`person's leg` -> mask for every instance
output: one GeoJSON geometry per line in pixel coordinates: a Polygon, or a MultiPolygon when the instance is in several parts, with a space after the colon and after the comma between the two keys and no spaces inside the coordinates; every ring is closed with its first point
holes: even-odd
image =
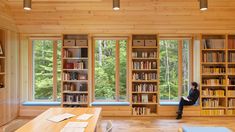
{"type": "Polygon", "coordinates": [[[193,102],[184,100],[182,97],[179,104],[177,115],[178,114],[176,118],[177,119],[181,119],[182,118],[183,110],[184,106],[187,105],[193,105],[193,102]]]}

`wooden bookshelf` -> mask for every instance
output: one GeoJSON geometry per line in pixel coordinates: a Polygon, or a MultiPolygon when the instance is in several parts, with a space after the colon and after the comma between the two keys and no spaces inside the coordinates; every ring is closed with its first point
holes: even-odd
{"type": "Polygon", "coordinates": [[[201,104],[201,116],[228,116],[235,115],[235,110],[232,109],[235,107],[235,59],[232,58],[235,57],[235,36],[231,35],[202,35],[201,38],[201,88],[201,94],[200,98],[201,104]]]}
{"type": "Polygon", "coordinates": [[[6,53],[5,53],[6,51],[6,44],[5,39],[6,41],[5,35],[6,35],[4,31],[2,30],[0,30],[0,89],[1,89],[5,88],[6,82],[6,66],[5,68],[6,62],[6,55],[5,57],[6,53]]]}
{"type": "Polygon", "coordinates": [[[159,68],[159,50],[158,46],[157,35],[133,35],[132,38],[131,59],[132,66],[131,67],[131,76],[132,80],[131,87],[131,95],[132,115],[135,116],[156,116],[158,113],[159,83],[159,72],[158,74],[159,68]]]}
{"type": "Polygon", "coordinates": [[[88,67],[89,59],[89,51],[88,35],[70,34],[64,34],[63,37],[62,59],[62,82],[61,86],[62,90],[62,106],[65,107],[85,107],[89,106],[89,75],[89,65],[88,67]]]}

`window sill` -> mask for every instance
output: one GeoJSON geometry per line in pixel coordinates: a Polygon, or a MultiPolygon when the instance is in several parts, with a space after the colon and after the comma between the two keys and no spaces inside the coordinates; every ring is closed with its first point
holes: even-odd
{"type": "Polygon", "coordinates": [[[31,101],[29,102],[30,101],[22,103],[23,106],[60,106],[61,104],[61,102],[41,102],[31,101]]]}
{"type": "Polygon", "coordinates": [[[130,103],[128,102],[94,102],[90,104],[93,106],[130,106],[130,103]]]}

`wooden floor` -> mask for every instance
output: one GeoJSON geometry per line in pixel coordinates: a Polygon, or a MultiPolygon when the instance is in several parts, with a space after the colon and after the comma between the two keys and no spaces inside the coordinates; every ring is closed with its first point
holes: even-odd
{"type": "MultiPolygon", "coordinates": [[[[235,117],[212,117],[214,118],[208,117],[186,117],[181,120],[176,120],[172,117],[151,118],[132,118],[122,117],[124,118],[118,117],[104,117],[106,118],[102,118],[101,124],[101,128],[97,131],[100,132],[104,132],[107,122],[107,121],[111,120],[113,124],[113,132],[177,132],[179,127],[184,126],[217,126],[226,127],[230,129],[235,132],[235,117]]],[[[29,119],[22,119],[25,120],[31,120],[29,119]]]]}

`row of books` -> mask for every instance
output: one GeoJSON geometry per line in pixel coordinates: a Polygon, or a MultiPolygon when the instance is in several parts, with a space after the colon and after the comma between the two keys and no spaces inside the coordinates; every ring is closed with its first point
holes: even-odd
{"type": "Polygon", "coordinates": [[[228,78],[228,84],[231,85],[235,85],[235,78],[228,78]]]}
{"type": "Polygon", "coordinates": [[[223,110],[202,110],[201,113],[202,115],[213,116],[224,115],[225,113],[225,111],[223,110]]]}
{"type": "Polygon", "coordinates": [[[225,47],[225,40],[223,39],[203,39],[202,41],[203,45],[203,48],[206,49],[224,49],[225,47]]]}
{"type": "Polygon", "coordinates": [[[142,95],[139,94],[137,95],[132,95],[133,103],[149,103],[149,102],[153,103],[157,103],[157,96],[155,95],[141,94],[142,95]]]}
{"type": "Polygon", "coordinates": [[[132,79],[135,80],[156,80],[157,78],[157,73],[133,73],[132,79]]]}
{"type": "Polygon", "coordinates": [[[155,51],[150,51],[146,52],[142,51],[135,51],[133,52],[132,53],[132,58],[157,58],[157,52],[155,51]]]}
{"type": "Polygon", "coordinates": [[[228,62],[235,62],[235,53],[233,52],[234,53],[229,53],[228,56],[228,62]]]}
{"type": "Polygon", "coordinates": [[[156,92],[157,90],[157,85],[155,84],[149,84],[143,83],[145,84],[133,84],[133,88],[132,91],[135,92],[156,92]]]}
{"type": "Polygon", "coordinates": [[[63,57],[65,58],[69,58],[67,57],[71,58],[69,57],[83,58],[87,58],[88,56],[88,52],[87,48],[83,48],[79,49],[64,49],[63,52],[63,57]]]}
{"type": "Polygon", "coordinates": [[[228,49],[235,49],[235,39],[228,39],[228,49]]]}
{"type": "Polygon", "coordinates": [[[202,95],[205,96],[225,96],[225,90],[216,90],[207,88],[202,90],[202,95]]]}
{"type": "Polygon", "coordinates": [[[228,107],[232,107],[235,108],[235,99],[229,99],[228,102],[228,107]]]}
{"type": "Polygon", "coordinates": [[[208,53],[203,53],[203,62],[225,62],[225,54],[222,52],[206,52],[208,53]]]}
{"type": "Polygon", "coordinates": [[[63,86],[63,90],[66,91],[87,91],[87,84],[75,83],[77,84],[71,83],[64,83],[63,86]]]}
{"type": "Polygon", "coordinates": [[[220,107],[219,102],[220,104],[219,99],[203,99],[202,102],[202,106],[205,107],[220,107]]]}
{"type": "Polygon", "coordinates": [[[64,69],[87,69],[88,66],[87,61],[79,61],[75,62],[71,62],[67,63],[69,62],[65,63],[64,64],[64,69]]]}
{"type": "Polygon", "coordinates": [[[225,85],[226,84],[226,80],[223,78],[220,78],[216,79],[203,79],[202,82],[203,85],[225,85]]]}
{"type": "Polygon", "coordinates": [[[226,68],[224,67],[207,67],[203,66],[202,68],[202,72],[205,73],[226,73],[226,68]]]}
{"type": "Polygon", "coordinates": [[[157,62],[149,61],[133,61],[133,69],[157,69],[157,62]]]}
{"type": "Polygon", "coordinates": [[[227,114],[230,115],[235,115],[235,110],[233,109],[229,109],[231,110],[227,110],[227,114]]]}
{"type": "Polygon", "coordinates": [[[229,68],[228,69],[228,73],[235,73],[235,67],[231,67],[229,68]]]}
{"type": "Polygon", "coordinates": [[[88,96],[85,94],[66,94],[64,97],[64,101],[66,102],[75,103],[73,102],[80,103],[87,103],[88,99],[88,96]]]}
{"type": "Polygon", "coordinates": [[[228,96],[235,96],[235,90],[228,90],[227,92],[228,96]]]}
{"type": "Polygon", "coordinates": [[[63,80],[87,80],[87,74],[84,74],[76,72],[64,72],[63,75],[63,80]]]}
{"type": "Polygon", "coordinates": [[[133,115],[150,115],[151,113],[151,109],[147,107],[133,107],[132,112],[133,115]]]}

